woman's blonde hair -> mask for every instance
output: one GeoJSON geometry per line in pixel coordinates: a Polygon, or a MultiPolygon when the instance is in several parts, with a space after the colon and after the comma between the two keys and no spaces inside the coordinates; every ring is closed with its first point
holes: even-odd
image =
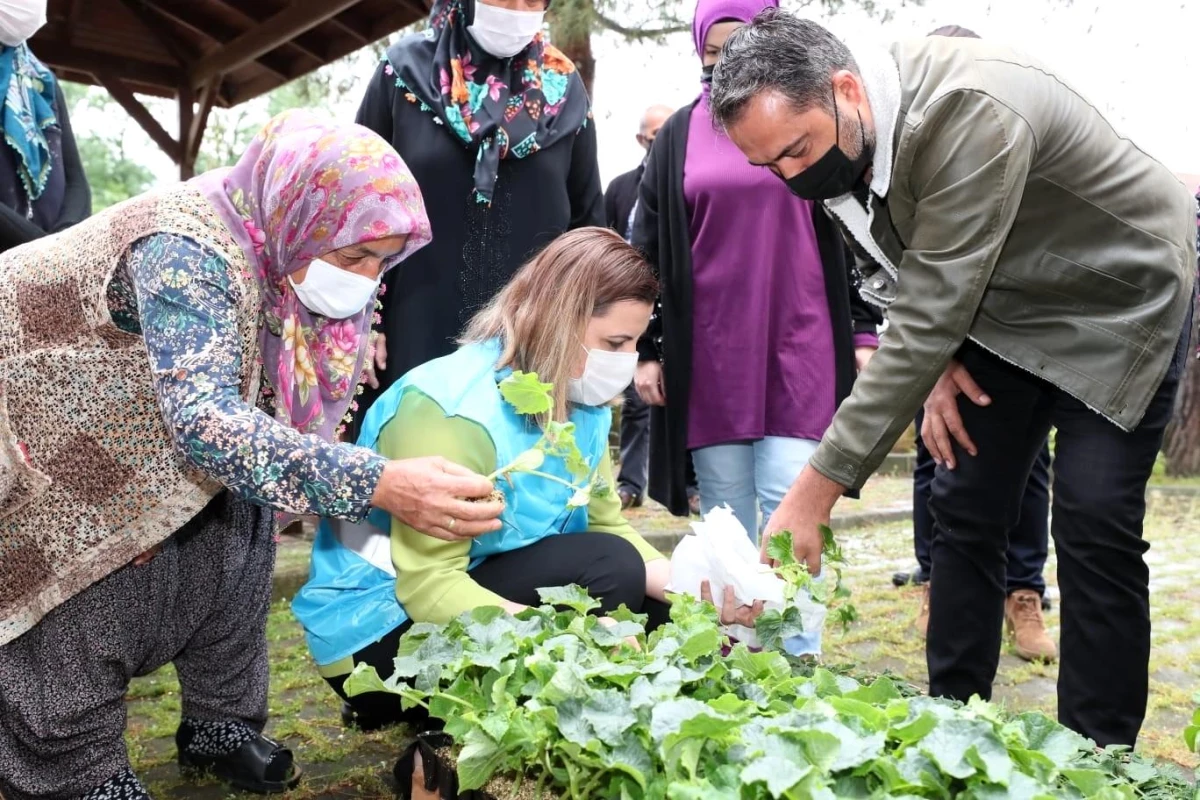
{"type": "Polygon", "coordinates": [[[642,255],[616,233],[606,228],[584,227],[562,234],[522,267],[490,303],[473,317],[459,341],[464,344],[500,339],[503,348],[498,367],[537,373],[542,381],[554,384],[555,405],[550,418],[564,422],[568,415],[567,386],[578,357],[588,322],[595,316],[604,316],[613,304],[630,299],[653,304],[658,294],[658,282],[642,255]]]}

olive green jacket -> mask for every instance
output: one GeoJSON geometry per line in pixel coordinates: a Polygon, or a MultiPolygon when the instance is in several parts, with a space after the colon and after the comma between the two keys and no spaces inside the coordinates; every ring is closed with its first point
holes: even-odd
{"type": "Polygon", "coordinates": [[[887,307],[889,324],[878,351],[841,406],[811,463],[822,474],[850,488],[860,487],[901,435],[960,346],[968,339],[1070,394],[1126,431],[1136,427],[1168,369],[1192,301],[1196,268],[1196,201],[1170,171],[1119,134],[1089,102],[1047,68],[1008,49],[981,41],[931,37],[899,43],[871,58],[856,53],[878,135],[868,204],[848,194],[827,203],[859,254],[864,297],[887,307]]]}

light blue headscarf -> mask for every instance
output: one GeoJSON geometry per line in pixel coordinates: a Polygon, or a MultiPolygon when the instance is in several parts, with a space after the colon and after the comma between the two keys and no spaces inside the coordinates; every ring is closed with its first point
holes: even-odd
{"type": "Polygon", "coordinates": [[[17,46],[0,46],[0,87],[6,87],[1,118],[5,141],[17,154],[17,170],[30,201],[36,200],[44,191],[51,167],[50,150],[44,130],[57,122],[55,110],[56,80],[52,72],[34,56],[27,45],[23,43],[17,46]]]}

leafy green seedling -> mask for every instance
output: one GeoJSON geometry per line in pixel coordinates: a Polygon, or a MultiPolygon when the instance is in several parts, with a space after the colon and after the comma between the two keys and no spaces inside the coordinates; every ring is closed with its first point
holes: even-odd
{"type": "Polygon", "coordinates": [[[797,561],[794,554],[792,532],[784,531],[772,535],[767,542],[767,556],[777,564],[776,572],[785,583],[784,592],[785,605],[783,609],[766,611],[756,620],[755,628],[764,646],[773,649],[781,649],[783,640],[804,633],[799,611],[793,603],[801,590],[807,591],[813,600],[828,607],[834,618],[845,627],[858,618],[857,610],[848,602],[850,591],[842,582],[842,568],[846,563],[845,555],[828,526],[821,526],[823,545],[822,562],[827,573],[832,571],[832,578],[821,582],[814,582],[806,565],[797,561]]]}
{"type": "MultiPolygon", "coordinates": [[[[533,447],[519,454],[512,462],[489,475],[487,480],[494,481],[518,473],[533,475],[563,485],[573,491],[567,505],[570,509],[588,505],[592,496],[600,494],[598,488],[600,482],[588,460],[579,448],[576,440],[574,423],[549,420],[543,424],[543,434],[533,447]],[[548,456],[562,459],[569,473],[577,480],[572,482],[540,470],[548,456]]],[[[537,373],[515,371],[498,384],[501,395],[519,415],[543,417],[554,408],[553,385],[541,381],[537,373]]]]}

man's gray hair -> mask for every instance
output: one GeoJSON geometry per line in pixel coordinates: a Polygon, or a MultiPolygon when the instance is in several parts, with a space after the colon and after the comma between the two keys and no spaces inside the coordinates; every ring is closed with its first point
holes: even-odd
{"type": "Polygon", "coordinates": [[[777,8],[768,8],[732,34],[726,42],[714,71],[710,102],[712,116],[717,125],[726,128],[740,121],[749,103],[764,91],[778,91],[799,111],[818,106],[833,111],[831,75],[840,70],[858,71],[858,67],[846,45],[825,28],[812,21],[798,18],[777,8]]]}

